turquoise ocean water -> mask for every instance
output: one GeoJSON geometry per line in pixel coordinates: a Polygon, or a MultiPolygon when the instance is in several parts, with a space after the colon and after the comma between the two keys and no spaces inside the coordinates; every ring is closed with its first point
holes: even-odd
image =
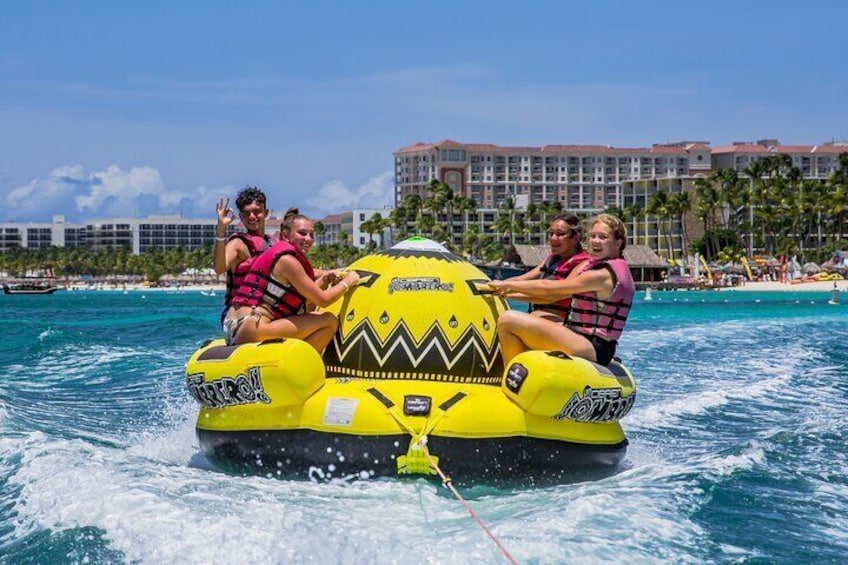
{"type": "MultiPolygon", "coordinates": [[[[463,508],[441,485],[419,479],[318,483],[223,474],[211,468],[198,451],[193,426],[197,410],[183,386],[183,367],[192,351],[216,332],[221,294],[139,292],[61,292],[51,296],[0,296],[0,563],[500,563],[505,559],[463,508]]],[[[640,397],[624,423],[631,443],[625,462],[612,476],[541,488],[505,489],[474,487],[462,492],[519,563],[845,563],[848,558],[848,369],[848,304],[828,305],[829,293],[656,292],[648,303],[641,294],[618,352],[636,376],[640,397]]]]}

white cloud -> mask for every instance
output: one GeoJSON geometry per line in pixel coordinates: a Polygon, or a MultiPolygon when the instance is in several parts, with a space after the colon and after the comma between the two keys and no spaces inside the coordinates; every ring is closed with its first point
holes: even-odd
{"type": "MultiPolygon", "coordinates": [[[[112,218],[140,218],[155,214],[179,214],[186,218],[214,218],[216,201],[221,198],[233,198],[239,188],[230,186],[212,188],[201,186],[188,190],[178,190],[168,187],[160,172],[156,168],[145,166],[132,167],[127,170],[113,164],[100,171],[88,171],[84,166],[78,164],[57,167],[45,176],[13,189],[4,197],[0,196],[2,221],[49,222],[52,215],[63,214],[70,223],[112,218]]],[[[314,216],[339,212],[356,208],[381,208],[393,205],[394,177],[390,170],[369,178],[363,185],[351,188],[343,180],[333,180],[325,183],[301,206],[314,216]]]]}
{"type": "Polygon", "coordinates": [[[392,171],[386,171],[370,178],[361,186],[354,188],[349,188],[342,180],[334,180],[326,183],[318,190],[317,194],[309,199],[306,204],[311,209],[324,214],[335,213],[356,208],[381,208],[393,205],[394,199],[394,176],[392,171]]]}
{"type": "Polygon", "coordinates": [[[9,192],[5,199],[4,216],[10,221],[47,221],[53,214],[63,214],[70,222],[117,217],[142,217],[153,214],[180,214],[184,217],[214,217],[215,204],[218,198],[231,196],[235,191],[233,187],[221,187],[212,189],[202,186],[189,190],[181,191],[168,188],[158,170],[151,167],[133,167],[126,171],[117,165],[111,165],[102,171],[88,171],[81,165],[69,165],[56,168],[45,177],[36,179],[9,192]]]}

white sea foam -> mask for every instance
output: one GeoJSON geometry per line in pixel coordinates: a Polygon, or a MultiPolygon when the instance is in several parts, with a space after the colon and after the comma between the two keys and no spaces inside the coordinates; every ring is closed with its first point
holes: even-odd
{"type": "MultiPolygon", "coordinates": [[[[142,438],[141,443],[124,450],[93,445],[80,440],[56,440],[36,432],[20,443],[0,442],[0,451],[23,449],[21,465],[9,480],[22,491],[15,503],[15,537],[46,529],[97,527],[112,548],[121,552],[127,561],[145,563],[174,562],[396,562],[410,559],[425,563],[503,561],[497,549],[457,500],[430,482],[360,481],[347,486],[232,476],[182,465],[188,451],[166,445],[183,441],[191,426],[182,425],[170,434],[142,438]]],[[[708,541],[703,531],[687,517],[704,495],[690,479],[681,480],[669,466],[655,465],[596,482],[473,498],[470,503],[519,562],[594,563],[607,560],[647,563],[695,563],[703,561],[708,541]]]]}
{"type": "Polygon", "coordinates": [[[168,404],[164,411],[162,425],[154,428],[140,430],[131,438],[126,453],[151,459],[156,459],[172,465],[184,465],[197,455],[198,446],[196,441],[195,422],[197,407],[195,403],[186,398],[181,401],[168,404]]]}
{"type": "Polygon", "coordinates": [[[39,342],[43,342],[51,337],[61,333],[56,330],[49,328],[41,332],[40,332],[37,338],[39,342]]]}
{"type": "Polygon", "coordinates": [[[141,347],[118,347],[95,344],[78,347],[66,347],[49,356],[39,357],[36,361],[26,365],[16,364],[8,366],[9,374],[38,374],[38,379],[27,379],[25,386],[30,389],[51,388],[57,382],[85,381],[89,384],[99,384],[123,381],[121,371],[115,367],[133,367],[135,371],[152,371],[159,367],[169,367],[177,366],[186,360],[175,351],[151,350],[141,347]]]}
{"type": "Polygon", "coordinates": [[[632,428],[655,429],[660,427],[682,425],[680,420],[688,416],[703,414],[712,409],[725,405],[731,401],[746,401],[767,396],[785,387],[792,378],[788,375],[762,379],[752,384],[748,383],[742,383],[728,388],[702,389],[679,397],[642,407],[637,406],[625,420],[627,427],[632,428]]]}
{"type": "Polygon", "coordinates": [[[741,453],[727,455],[719,457],[710,456],[701,460],[697,465],[703,469],[703,474],[714,479],[729,476],[739,471],[748,471],[758,467],[763,468],[767,468],[766,451],[758,440],[754,440],[745,446],[741,453]]]}

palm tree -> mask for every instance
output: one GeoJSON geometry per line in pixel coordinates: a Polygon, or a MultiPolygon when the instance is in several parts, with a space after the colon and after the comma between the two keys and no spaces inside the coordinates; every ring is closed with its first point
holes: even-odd
{"type": "Polygon", "coordinates": [[[506,198],[503,203],[500,209],[494,226],[498,233],[508,237],[508,245],[514,245],[514,235],[513,237],[515,204],[512,198],[506,198]],[[505,211],[506,215],[501,214],[505,211]]]}
{"type": "Polygon", "coordinates": [[[435,230],[436,222],[433,216],[427,213],[421,213],[418,218],[415,224],[417,234],[432,237],[435,230]]]}
{"type": "MultiPolygon", "coordinates": [[[[657,250],[661,255],[661,243],[663,232],[663,224],[669,216],[669,202],[668,193],[661,189],[651,195],[647,202],[645,210],[647,214],[654,216],[657,224],[657,250]]],[[[672,259],[672,253],[671,244],[669,240],[668,259],[672,259]]]]}
{"type": "Polygon", "coordinates": [[[392,241],[395,241],[394,229],[398,229],[398,240],[402,240],[408,238],[407,224],[409,211],[407,209],[403,204],[400,204],[390,212],[389,219],[389,227],[392,241]]]}
{"type": "Polygon", "coordinates": [[[763,183],[763,178],[766,172],[765,162],[761,160],[757,160],[752,162],[745,168],[744,172],[749,180],[749,185],[748,226],[749,224],[747,248],[749,257],[753,255],[753,240],[755,229],[755,208],[758,204],[763,191],[759,188],[763,183]]]}
{"type": "Polygon", "coordinates": [[[463,251],[469,259],[473,261],[478,259],[479,255],[479,248],[481,237],[480,230],[478,225],[471,225],[463,234],[463,251]]]}
{"type": "Polygon", "coordinates": [[[678,221],[680,227],[681,241],[681,250],[684,257],[685,257],[689,248],[689,242],[687,241],[686,216],[691,209],[692,205],[689,192],[684,191],[671,196],[671,208],[678,221]]]}
{"type": "Polygon", "coordinates": [[[379,236],[379,248],[382,249],[384,248],[384,230],[388,228],[391,224],[390,220],[383,217],[380,213],[375,212],[370,219],[376,232],[379,236]]]}
{"type": "Polygon", "coordinates": [[[453,247],[453,209],[455,202],[455,196],[452,188],[447,184],[434,177],[428,185],[429,198],[425,202],[425,207],[433,211],[436,218],[436,227],[434,230],[434,237],[437,232],[442,233],[443,230],[438,229],[440,225],[439,216],[443,211],[446,215],[446,221],[447,241],[449,247],[453,247]]]}
{"type": "MultiPolygon", "coordinates": [[[[464,227],[463,232],[467,232],[469,228],[469,215],[475,215],[477,212],[477,202],[472,198],[465,197],[460,195],[461,196],[455,196],[453,204],[454,210],[460,213],[464,227]]],[[[464,237],[461,241],[461,245],[464,246],[464,237]]]]}
{"type": "Polygon", "coordinates": [[[624,223],[629,225],[628,231],[632,235],[634,243],[638,243],[638,234],[643,233],[643,244],[647,245],[647,237],[644,233],[644,222],[638,222],[644,215],[644,209],[638,204],[633,204],[625,207],[621,210],[621,218],[624,223]]]}
{"type": "Polygon", "coordinates": [[[420,236],[420,231],[418,231],[418,227],[421,216],[423,203],[421,196],[417,194],[408,194],[403,198],[402,206],[408,213],[406,217],[407,222],[411,219],[416,230],[416,234],[420,236]]]}
{"type": "Polygon", "coordinates": [[[531,243],[534,243],[534,236],[544,241],[544,233],[547,228],[547,224],[544,224],[542,220],[543,212],[540,206],[533,202],[531,202],[527,207],[525,212],[524,219],[527,229],[527,231],[531,238],[531,243]]]}
{"type": "Polygon", "coordinates": [[[376,226],[373,217],[367,220],[363,221],[360,225],[360,230],[361,230],[368,234],[368,243],[367,248],[369,251],[373,249],[374,246],[373,235],[378,231],[378,227],[376,226]]]}
{"type": "Polygon", "coordinates": [[[322,221],[317,221],[313,223],[314,233],[316,237],[315,239],[320,241],[322,245],[324,242],[323,237],[326,232],[326,226],[322,221]]]}

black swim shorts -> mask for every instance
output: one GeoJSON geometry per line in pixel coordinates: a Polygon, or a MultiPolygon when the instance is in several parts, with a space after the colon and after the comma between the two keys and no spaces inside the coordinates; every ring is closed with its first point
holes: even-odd
{"type": "Polygon", "coordinates": [[[597,336],[586,336],[594,348],[596,355],[597,363],[606,366],[613,360],[617,345],[617,341],[607,341],[597,336]]]}

